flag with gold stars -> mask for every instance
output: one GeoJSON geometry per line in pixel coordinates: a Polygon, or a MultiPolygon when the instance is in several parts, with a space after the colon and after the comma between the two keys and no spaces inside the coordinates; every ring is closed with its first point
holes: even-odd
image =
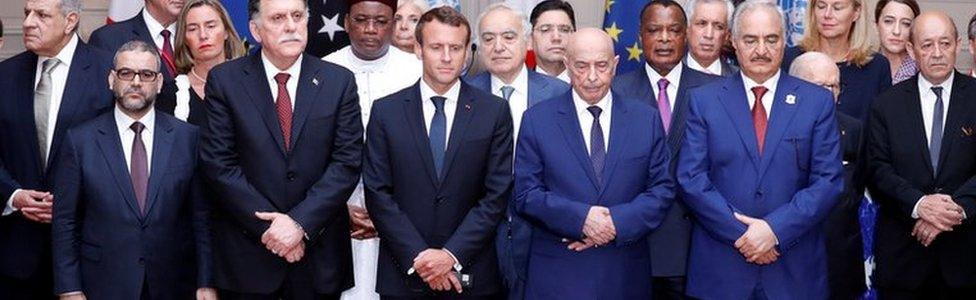
{"type": "Polygon", "coordinates": [[[617,74],[622,74],[638,68],[642,66],[643,60],[640,42],[638,38],[639,32],[640,11],[649,0],[606,0],[605,5],[605,14],[603,28],[613,40],[615,53],[619,56],[619,63],[617,67],[617,74]]]}

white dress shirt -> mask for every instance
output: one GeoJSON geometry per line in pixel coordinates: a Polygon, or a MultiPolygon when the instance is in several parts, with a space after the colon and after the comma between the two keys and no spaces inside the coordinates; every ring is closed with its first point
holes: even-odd
{"type": "MultiPolygon", "coordinates": [[[[79,39],[77,35],[72,35],[69,41],[54,58],[60,60],[60,63],[53,68],[51,72],[51,90],[48,114],[48,125],[46,135],[47,144],[45,148],[49,152],[41,154],[50,160],[49,154],[54,134],[67,80],[72,62],[73,56],[78,45],[79,39]]],[[[37,61],[34,82],[35,91],[40,80],[43,70],[43,63],[53,57],[39,56],[37,61]]],[[[17,189],[12,193],[2,214],[6,216],[18,210],[13,205],[14,196],[23,189],[17,189]]],[[[1,76],[16,76],[16,74],[5,74],[1,76]]]]}
{"type": "Polygon", "coordinates": [[[646,63],[644,65],[654,94],[650,96],[656,103],[659,92],[658,82],[663,78],[667,80],[669,83],[666,89],[666,92],[668,96],[670,107],[669,107],[673,114],[682,72],[683,71],[683,67],[681,63],[677,64],[667,75],[663,77],[646,63]]]}
{"type": "Polygon", "coordinates": [[[720,62],[721,58],[714,60],[711,65],[707,66],[703,66],[691,56],[690,51],[685,60],[688,65],[688,67],[694,70],[709,74],[720,76],[722,75],[722,63],[720,62]]]}
{"type": "Polygon", "coordinates": [[[278,93],[278,85],[275,76],[279,73],[288,73],[290,76],[286,83],[286,89],[290,97],[292,109],[293,112],[294,110],[297,92],[297,87],[301,72],[301,68],[303,56],[299,56],[298,58],[291,66],[284,70],[280,70],[270,62],[264,53],[262,53],[261,57],[271,92],[271,100],[273,104],[277,101],[278,93]]]}
{"type": "MultiPolygon", "coordinates": [[[[574,89],[573,93],[574,105],[576,109],[579,123],[586,148],[586,152],[589,153],[591,148],[590,132],[593,124],[594,118],[587,108],[592,106],[580,97],[574,89]]],[[[602,109],[599,117],[599,121],[603,132],[604,142],[604,150],[607,154],[609,144],[612,106],[613,102],[612,93],[608,92],[596,105],[602,109]]]]}
{"type": "Polygon", "coordinates": [[[138,120],[132,118],[125,114],[116,106],[114,109],[114,115],[126,163],[127,169],[131,171],[131,160],[133,144],[135,137],[135,131],[129,127],[137,121],[144,125],[144,129],[141,135],[146,151],[147,157],[147,174],[151,174],[153,149],[153,140],[155,120],[155,109],[150,109],[144,116],[138,120]]]}
{"type": "Polygon", "coordinates": [[[554,74],[549,72],[539,65],[536,69],[536,71],[549,76],[554,77],[563,81],[567,83],[571,83],[571,81],[568,72],[568,68],[564,69],[561,73],[557,74],[554,74]]]}
{"type": "Polygon", "coordinates": [[[142,11],[142,16],[149,32],[157,49],[162,50],[164,43],[164,38],[161,33],[164,29],[169,30],[170,34],[170,43],[171,47],[175,47],[175,43],[173,39],[175,39],[176,31],[176,27],[175,22],[171,24],[167,27],[164,27],[160,22],[153,18],[151,14],[144,8],[142,11]]]}
{"type": "Polygon", "coordinates": [[[447,145],[449,145],[453,121],[457,107],[460,90],[460,80],[457,80],[451,88],[443,95],[437,93],[428,85],[426,81],[422,79],[420,86],[420,91],[426,131],[429,135],[432,119],[435,114],[436,109],[430,97],[437,96],[441,96],[446,98],[444,106],[444,111],[446,119],[445,138],[445,151],[447,145]]]}
{"type": "Polygon", "coordinates": [[[768,119],[771,114],[779,78],[781,74],[781,71],[777,71],[774,75],[763,83],[758,83],[748,77],[743,73],[741,73],[750,110],[753,108],[756,101],[754,93],[752,92],[752,88],[760,85],[767,88],[767,92],[762,96],[761,102],[764,107],[768,119]]]}
{"type": "Polygon", "coordinates": [[[504,83],[501,79],[494,75],[490,75],[491,87],[492,94],[504,99],[501,87],[510,86],[514,89],[508,102],[513,120],[514,130],[514,135],[517,139],[523,114],[529,108],[528,89],[528,73],[526,67],[523,66],[516,77],[511,84],[504,83]]]}
{"type": "MultiPolygon", "coordinates": [[[[924,147],[928,148],[931,143],[931,133],[933,126],[933,114],[935,110],[935,104],[937,99],[936,94],[932,91],[932,87],[938,86],[943,88],[942,92],[943,108],[943,115],[942,126],[944,131],[945,127],[945,123],[948,116],[952,89],[952,85],[954,78],[954,72],[950,72],[950,76],[943,82],[937,85],[930,82],[920,75],[918,77],[918,83],[921,109],[925,134],[927,143],[924,147]]],[[[911,216],[916,219],[920,217],[918,213],[918,207],[924,196],[915,203],[911,216]]],[[[963,212],[963,217],[966,218],[965,212],[963,212]]]]}

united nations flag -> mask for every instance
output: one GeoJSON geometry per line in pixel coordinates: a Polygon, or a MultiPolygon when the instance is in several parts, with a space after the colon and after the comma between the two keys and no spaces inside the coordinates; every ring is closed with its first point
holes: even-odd
{"type": "Polygon", "coordinates": [[[615,53],[619,56],[619,63],[617,67],[617,74],[622,74],[641,67],[643,63],[642,48],[638,38],[639,36],[640,11],[649,0],[606,0],[605,5],[605,14],[603,26],[605,30],[613,40],[615,53]]]}

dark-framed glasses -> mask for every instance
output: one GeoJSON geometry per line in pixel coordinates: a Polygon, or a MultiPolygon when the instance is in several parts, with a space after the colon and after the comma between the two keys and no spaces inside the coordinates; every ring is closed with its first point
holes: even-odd
{"type": "Polygon", "coordinates": [[[125,81],[133,81],[138,74],[140,82],[150,82],[155,80],[160,73],[159,72],[145,69],[141,70],[135,70],[127,68],[123,68],[115,70],[116,76],[118,78],[125,81]]]}

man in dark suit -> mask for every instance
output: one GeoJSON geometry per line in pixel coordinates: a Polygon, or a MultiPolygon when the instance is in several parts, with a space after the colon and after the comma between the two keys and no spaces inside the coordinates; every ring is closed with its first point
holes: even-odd
{"type": "Polygon", "coordinates": [[[0,197],[4,202],[3,214],[0,218],[0,289],[5,299],[39,299],[51,296],[50,227],[52,202],[56,197],[51,192],[52,186],[50,172],[58,163],[61,142],[68,128],[108,110],[112,104],[112,95],[104,80],[111,68],[111,56],[81,42],[76,33],[81,11],[78,1],[29,1],[25,3],[24,41],[27,51],[10,58],[0,64],[0,160],[0,197]]]}
{"type": "MultiPolygon", "coordinates": [[[[687,90],[720,78],[699,72],[688,67],[682,61],[687,46],[685,37],[687,20],[680,4],[671,0],[655,0],[647,3],[640,13],[640,38],[646,63],[643,68],[616,77],[613,83],[613,90],[623,96],[645,102],[658,110],[664,126],[671,157],[669,172],[673,178],[684,130],[687,111],[687,90]]],[[[692,225],[687,209],[677,194],[676,200],[662,223],[648,238],[650,248],[655,299],[684,299],[686,267],[692,225]]]]}
{"type": "Polygon", "coordinates": [[[353,286],[349,215],[345,205],[360,177],[363,131],[355,79],[347,69],[302,54],[307,41],[307,6],[304,0],[251,0],[249,4],[250,28],[255,39],[263,45],[260,52],[219,65],[211,71],[206,90],[209,121],[204,131],[201,152],[204,171],[217,194],[213,217],[215,285],[224,299],[337,299],[342,291],[353,286]]]}
{"type": "Polygon", "coordinates": [[[722,55],[723,47],[729,42],[731,34],[730,28],[734,7],[730,0],[691,0],[686,4],[689,9],[688,36],[689,51],[684,58],[684,64],[690,68],[704,73],[718,76],[727,77],[738,73],[738,67],[730,63],[730,60],[722,55]]]}
{"type": "Polygon", "coordinates": [[[91,45],[114,54],[123,44],[133,40],[140,40],[154,46],[161,55],[162,62],[163,88],[155,104],[156,108],[172,115],[176,105],[176,87],[174,79],[177,74],[174,52],[177,18],[186,1],[176,0],[145,0],[145,8],[138,14],[132,18],[103,26],[92,33],[89,39],[91,45]]]}
{"type": "Polygon", "coordinates": [[[413,86],[379,100],[373,105],[368,124],[364,172],[366,204],[380,237],[377,290],[383,299],[498,299],[503,291],[499,275],[494,239],[496,229],[511,195],[512,171],[512,119],[507,104],[501,99],[458,80],[469,44],[470,28],[463,15],[448,7],[438,7],[422,15],[417,26],[416,55],[422,59],[424,71],[420,81],[413,86]]]}
{"type": "Polygon", "coordinates": [[[165,114],[156,114],[152,105],[163,83],[159,70],[161,62],[155,48],[141,41],[132,41],[121,47],[115,58],[115,68],[107,77],[115,96],[116,108],[69,130],[60,162],[54,172],[54,190],[59,199],[55,202],[52,230],[55,273],[55,293],[62,299],[182,299],[216,299],[216,291],[211,288],[211,254],[209,245],[208,210],[200,192],[201,184],[196,172],[198,132],[196,128],[165,114]]]}
{"type": "MultiPolygon", "coordinates": [[[[823,229],[826,236],[827,265],[830,290],[830,299],[858,299],[866,288],[863,262],[864,257],[859,210],[864,194],[864,161],[861,157],[862,139],[862,124],[859,120],[839,111],[835,111],[840,134],[844,171],[845,187],[843,195],[823,223],[823,229]]],[[[796,58],[789,69],[790,75],[830,90],[836,103],[840,93],[840,71],[835,62],[828,56],[819,52],[807,52],[796,58]]]]}
{"type": "MultiPolygon", "coordinates": [[[[514,127],[514,137],[518,135],[523,114],[529,108],[551,97],[568,92],[570,86],[561,80],[529,70],[524,63],[529,43],[531,27],[523,14],[501,2],[490,6],[480,15],[478,29],[478,42],[482,47],[479,55],[488,70],[465,80],[472,86],[506,100],[511,111],[514,127]]],[[[530,226],[520,217],[514,213],[512,205],[508,205],[506,215],[499,226],[496,239],[499,268],[508,291],[508,298],[512,300],[523,299],[531,231],[530,226]]]]}
{"type": "Polygon", "coordinates": [[[874,277],[881,299],[969,299],[976,293],[976,230],[972,227],[976,212],[976,131],[976,80],[955,71],[954,64],[959,44],[959,37],[951,18],[941,12],[925,12],[914,20],[909,47],[918,63],[920,74],[900,83],[880,96],[885,101],[876,101],[870,116],[867,149],[870,173],[868,189],[880,207],[876,225],[875,252],[877,267],[874,277]]]}
{"type": "Polygon", "coordinates": [[[691,90],[684,141],[679,158],[677,173],[686,204],[695,217],[688,266],[687,295],[703,299],[824,299],[828,298],[827,261],[821,224],[841,196],[843,189],[843,169],[833,97],[828,90],[782,73],[780,69],[785,45],[784,12],[774,3],[763,0],[746,0],[734,16],[733,40],[742,68],[742,73],[691,90]]]}
{"type": "Polygon", "coordinates": [[[658,112],[637,99],[630,99],[610,90],[618,59],[614,56],[611,38],[601,29],[587,28],[574,33],[568,42],[565,63],[569,67],[573,90],[535,106],[526,113],[516,153],[516,211],[533,225],[526,291],[526,299],[650,299],[651,261],[647,235],[662,222],[673,199],[673,179],[668,173],[669,153],[658,112]]]}

